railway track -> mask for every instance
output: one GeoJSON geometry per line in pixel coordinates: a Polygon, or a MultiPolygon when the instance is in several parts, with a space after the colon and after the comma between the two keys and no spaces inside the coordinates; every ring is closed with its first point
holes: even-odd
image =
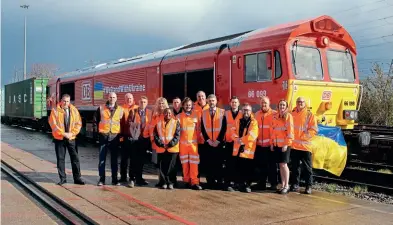
{"type": "Polygon", "coordinates": [[[327,176],[313,175],[314,180],[321,182],[339,184],[345,186],[353,187],[356,186],[367,186],[367,190],[373,192],[378,193],[382,193],[390,195],[393,195],[393,188],[391,187],[377,185],[366,183],[353,181],[340,178],[335,178],[327,176]]]}
{"type": "Polygon", "coordinates": [[[375,170],[375,171],[388,169],[389,170],[392,172],[393,172],[393,166],[391,165],[380,163],[374,163],[358,161],[352,161],[348,162],[348,165],[352,167],[360,167],[365,168],[369,170],[375,170]]]}
{"type": "Polygon", "coordinates": [[[47,191],[29,178],[16,170],[1,159],[1,171],[7,174],[11,178],[22,188],[26,191],[31,194],[31,196],[42,204],[50,211],[62,221],[66,224],[78,224],[99,225],[97,223],[78,210],[77,210],[62,200],[47,191]]]}
{"type": "MultiPolygon", "coordinates": [[[[315,170],[314,179],[318,181],[329,183],[335,183],[347,186],[353,187],[358,185],[363,186],[367,186],[368,190],[374,192],[379,193],[383,193],[393,195],[393,174],[389,173],[384,173],[375,171],[367,170],[363,168],[356,168],[346,167],[340,177],[332,175],[325,171],[321,170],[315,170]]],[[[369,163],[357,162],[357,165],[363,165],[374,166],[374,168],[388,168],[391,166],[385,165],[381,165],[369,163]]]]}

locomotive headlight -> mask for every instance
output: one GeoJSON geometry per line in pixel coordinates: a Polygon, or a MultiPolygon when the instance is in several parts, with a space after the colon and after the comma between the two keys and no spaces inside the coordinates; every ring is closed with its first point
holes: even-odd
{"type": "Polygon", "coordinates": [[[344,110],[344,119],[349,120],[356,120],[358,117],[358,111],[356,110],[344,110]]]}

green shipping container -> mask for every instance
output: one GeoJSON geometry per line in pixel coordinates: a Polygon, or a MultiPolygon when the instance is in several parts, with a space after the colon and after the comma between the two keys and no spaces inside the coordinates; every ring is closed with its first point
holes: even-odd
{"type": "Polygon", "coordinates": [[[11,117],[15,117],[29,119],[40,119],[47,116],[46,101],[46,88],[49,78],[31,78],[26,80],[6,85],[5,86],[5,116],[11,117]]]}

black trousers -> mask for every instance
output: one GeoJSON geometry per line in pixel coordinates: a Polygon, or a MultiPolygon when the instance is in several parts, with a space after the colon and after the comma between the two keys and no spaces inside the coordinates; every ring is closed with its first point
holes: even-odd
{"type": "Polygon", "coordinates": [[[159,169],[159,185],[170,184],[174,184],[176,181],[176,170],[176,161],[179,153],[171,153],[166,151],[163,153],[157,153],[157,162],[159,169]]]}
{"type": "Polygon", "coordinates": [[[120,172],[122,181],[127,179],[127,168],[128,170],[128,175],[130,179],[134,181],[138,180],[142,180],[143,169],[146,157],[146,150],[145,140],[141,139],[137,140],[130,140],[125,138],[122,146],[121,159],[120,172]]]}
{"type": "Polygon", "coordinates": [[[219,183],[223,183],[224,177],[223,162],[224,164],[225,153],[223,148],[223,144],[219,144],[217,147],[213,147],[208,144],[205,144],[204,149],[204,155],[203,159],[205,162],[206,172],[205,170],[206,175],[206,179],[208,184],[219,183]]]}
{"type": "Polygon", "coordinates": [[[98,166],[99,172],[100,181],[105,182],[105,168],[107,152],[110,151],[111,155],[111,167],[112,179],[112,183],[117,183],[118,181],[117,175],[118,171],[118,160],[119,142],[119,138],[117,137],[110,137],[106,135],[101,135],[100,133],[100,139],[99,158],[99,162],[98,166]]]}
{"type": "Polygon", "coordinates": [[[278,181],[278,166],[276,162],[276,158],[274,152],[270,151],[270,147],[265,147],[257,146],[256,148],[254,162],[256,173],[257,182],[259,182],[263,185],[264,184],[266,184],[267,177],[269,181],[272,186],[277,185],[278,181]]]}
{"type": "Polygon", "coordinates": [[[66,180],[65,165],[65,161],[66,151],[67,149],[70,156],[73,175],[74,181],[80,179],[81,175],[80,170],[80,163],[78,153],[76,147],[76,143],[75,139],[73,140],[55,140],[54,139],[57,162],[57,167],[60,180],[66,180]]]}
{"type": "Polygon", "coordinates": [[[253,160],[254,159],[250,159],[242,158],[238,156],[233,156],[228,160],[227,167],[227,172],[225,175],[225,186],[230,187],[228,186],[232,186],[232,182],[236,184],[248,186],[250,186],[252,182],[253,172],[254,167],[253,160]]]}
{"type": "Polygon", "coordinates": [[[290,158],[291,156],[291,171],[292,173],[290,179],[291,177],[291,184],[294,185],[299,185],[300,181],[300,174],[301,170],[300,163],[301,161],[305,167],[305,171],[306,173],[304,177],[305,177],[306,186],[311,186],[312,184],[312,153],[308,151],[299,150],[293,149],[291,149],[290,158]]]}

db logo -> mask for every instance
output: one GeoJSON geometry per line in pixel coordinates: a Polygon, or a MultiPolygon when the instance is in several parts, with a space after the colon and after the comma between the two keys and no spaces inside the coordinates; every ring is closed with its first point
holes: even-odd
{"type": "Polygon", "coordinates": [[[330,100],[332,95],[332,92],[330,91],[323,91],[322,96],[322,100],[330,100]]]}

